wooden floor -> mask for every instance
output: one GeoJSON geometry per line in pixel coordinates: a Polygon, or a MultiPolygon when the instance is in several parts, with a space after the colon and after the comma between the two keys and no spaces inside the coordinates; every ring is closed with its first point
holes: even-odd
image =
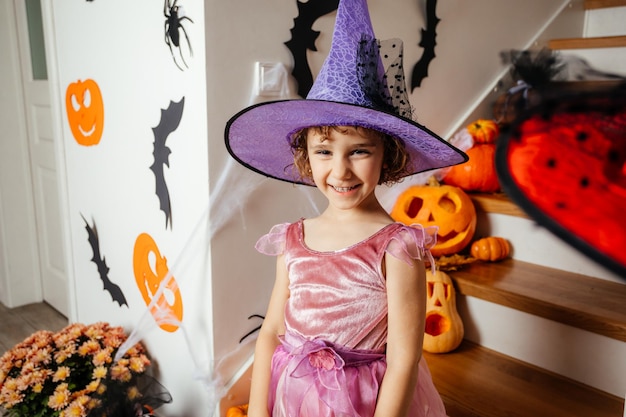
{"type": "Polygon", "coordinates": [[[68,319],[47,304],[43,303],[32,304],[10,309],[0,303],[0,355],[9,350],[37,330],[47,330],[56,331],[60,330],[68,324],[68,319]]]}

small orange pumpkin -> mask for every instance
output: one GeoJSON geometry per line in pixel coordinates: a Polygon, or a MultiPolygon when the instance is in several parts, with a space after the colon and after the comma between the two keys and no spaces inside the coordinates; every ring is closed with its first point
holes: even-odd
{"type": "Polygon", "coordinates": [[[500,190],[500,186],[495,167],[495,144],[477,144],[465,152],[469,156],[469,160],[463,164],[452,166],[445,175],[443,179],[444,183],[462,188],[463,190],[471,192],[495,192],[500,190]]]}
{"type": "Polygon", "coordinates": [[[235,406],[230,407],[227,411],[226,413],[226,417],[243,417],[247,416],[248,407],[248,403],[243,405],[235,406]]]}
{"type": "Polygon", "coordinates": [[[510,245],[508,241],[501,237],[489,236],[475,241],[471,246],[470,252],[473,257],[485,261],[490,261],[492,262],[502,260],[509,256],[510,252],[510,245]]]}
{"type": "Polygon", "coordinates": [[[399,196],[391,212],[391,217],[396,221],[409,225],[417,223],[425,227],[438,225],[437,244],[430,249],[433,256],[451,255],[459,252],[469,244],[473,237],[476,227],[476,212],[472,201],[469,197],[461,188],[449,185],[423,185],[410,187],[399,196]]]}
{"type": "Polygon", "coordinates": [[[427,300],[423,349],[428,352],[435,353],[442,353],[449,352],[457,348],[463,340],[464,332],[464,328],[463,323],[456,309],[456,301],[455,290],[450,276],[444,272],[437,270],[433,276],[431,269],[426,271],[427,295],[427,300]]]}
{"type": "Polygon", "coordinates": [[[468,125],[467,129],[469,133],[477,144],[482,143],[494,143],[499,135],[499,127],[495,120],[487,119],[479,119],[474,122],[468,125]]]}

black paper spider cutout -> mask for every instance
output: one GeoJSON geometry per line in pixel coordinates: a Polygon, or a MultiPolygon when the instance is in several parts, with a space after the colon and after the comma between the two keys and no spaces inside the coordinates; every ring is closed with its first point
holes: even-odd
{"type": "Polygon", "coordinates": [[[182,22],[186,20],[193,23],[192,19],[184,15],[184,11],[182,7],[177,5],[178,0],[164,0],[164,15],[166,18],[164,25],[165,38],[165,42],[168,46],[174,62],[182,72],[183,68],[177,61],[172,45],[177,48],[180,59],[186,68],[189,68],[183,56],[180,41],[180,32],[181,30],[186,40],[190,56],[193,56],[192,48],[187,34],[182,22]]]}

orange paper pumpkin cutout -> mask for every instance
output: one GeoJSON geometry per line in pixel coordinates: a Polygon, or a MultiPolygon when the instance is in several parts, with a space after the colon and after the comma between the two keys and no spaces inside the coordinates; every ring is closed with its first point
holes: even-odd
{"type": "Polygon", "coordinates": [[[183,314],[183,305],[180,290],[174,277],[170,276],[166,258],[161,256],[160,252],[155,242],[150,235],[144,233],[139,235],[135,243],[133,261],[135,279],[146,305],[150,305],[164,279],[167,278],[167,282],[155,304],[151,307],[150,311],[160,327],[164,330],[170,332],[176,331],[179,326],[168,321],[182,322],[183,314]],[[150,263],[152,253],[155,259],[154,267],[150,263]]]}
{"type": "Polygon", "coordinates": [[[98,85],[93,79],[87,79],[84,81],[79,81],[69,84],[66,91],[66,110],[69,124],[73,135],[77,143],[86,146],[90,146],[98,144],[102,136],[104,121],[104,112],[102,95],[98,85]]]}

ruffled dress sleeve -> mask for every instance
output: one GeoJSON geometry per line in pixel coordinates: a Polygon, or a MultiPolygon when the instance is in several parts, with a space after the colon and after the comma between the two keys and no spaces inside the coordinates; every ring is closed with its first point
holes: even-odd
{"type": "Polygon", "coordinates": [[[261,237],[257,242],[255,246],[257,251],[263,254],[271,256],[277,256],[283,254],[285,250],[286,234],[288,228],[290,224],[288,223],[274,225],[269,232],[261,237]]]}
{"type": "Polygon", "coordinates": [[[391,238],[387,246],[385,252],[409,264],[414,260],[424,260],[425,257],[430,263],[434,268],[435,262],[429,249],[433,247],[436,243],[436,239],[438,228],[437,226],[430,226],[426,228],[419,224],[413,224],[410,226],[404,226],[398,229],[391,238]]]}

